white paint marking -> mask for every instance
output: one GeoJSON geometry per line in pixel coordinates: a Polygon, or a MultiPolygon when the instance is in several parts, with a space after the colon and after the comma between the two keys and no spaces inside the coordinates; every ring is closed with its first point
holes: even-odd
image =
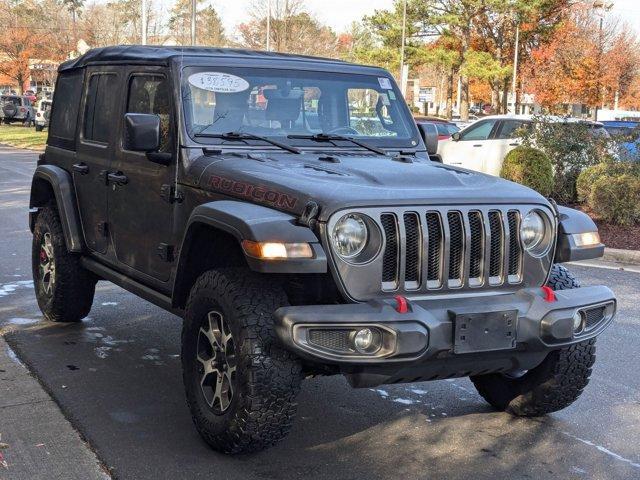
{"type": "Polygon", "coordinates": [[[409,390],[413,393],[417,394],[418,395],[424,395],[428,393],[428,391],[422,389],[414,388],[410,388],[409,390]]]}
{"type": "Polygon", "coordinates": [[[17,356],[15,352],[9,347],[7,345],[6,351],[7,355],[13,362],[26,369],[26,367],[20,360],[17,356]]]}
{"type": "Polygon", "coordinates": [[[12,283],[4,284],[0,284],[0,297],[6,296],[15,292],[16,290],[24,288],[33,288],[33,283],[32,279],[27,281],[17,281],[12,283]]]}
{"type": "Polygon", "coordinates": [[[392,400],[394,402],[406,405],[410,405],[416,403],[414,400],[401,398],[396,398],[392,400]]]}
{"type": "Polygon", "coordinates": [[[591,441],[583,439],[572,434],[568,432],[563,431],[562,433],[567,436],[582,443],[595,448],[599,451],[616,459],[623,462],[628,464],[635,468],[640,469],[640,463],[636,463],[602,446],[598,445],[591,441]]]}
{"type": "Polygon", "coordinates": [[[623,271],[635,273],[640,273],[640,268],[630,265],[626,264],[604,263],[598,263],[586,261],[581,261],[579,262],[566,262],[570,265],[573,265],[581,267],[597,268],[602,269],[619,271],[623,271]]]}
{"type": "Polygon", "coordinates": [[[106,359],[109,355],[109,351],[111,350],[111,347],[103,346],[99,347],[95,347],[94,351],[97,357],[102,359],[106,359]]]}
{"type": "Polygon", "coordinates": [[[11,318],[7,321],[11,324],[16,325],[27,325],[35,323],[39,322],[38,321],[37,319],[21,318],[11,318]]]}
{"type": "Polygon", "coordinates": [[[117,306],[118,304],[118,302],[102,302],[101,305],[104,306],[117,306]]]}

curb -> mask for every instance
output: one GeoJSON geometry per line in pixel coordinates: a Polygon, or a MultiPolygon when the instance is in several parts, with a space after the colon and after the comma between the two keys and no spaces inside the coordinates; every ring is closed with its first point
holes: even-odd
{"type": "Polygon", "coordinates": [[[604,254],[602,260],[613,262],[623,263],[636,265],[640,265],[640,250],[630,250],[609,248],[605,248],[604,254]]]}

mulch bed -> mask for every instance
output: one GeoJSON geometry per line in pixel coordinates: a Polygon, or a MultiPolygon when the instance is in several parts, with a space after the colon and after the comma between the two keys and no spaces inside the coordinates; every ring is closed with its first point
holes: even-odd
{"type": "Polygon", "coordinates": [[[598,227],[599,233],[602,241],[607,247],[612,248],[634,250],[640,250],[640,225],[624,226],[616,225],[597,219],[589,209],[583,205],[567,205],[567,206],[581,210],[590,215],[598,227]]]}

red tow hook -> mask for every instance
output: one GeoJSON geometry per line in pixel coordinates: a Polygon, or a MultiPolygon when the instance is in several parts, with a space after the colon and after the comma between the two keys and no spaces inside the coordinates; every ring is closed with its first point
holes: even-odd
{"type": "Polygon", "coordinates": [[[398,313],[403,314],[407,313],[408,311],[408,300],[403,296],[398,295],[394,297],[394,298],[396,302],[396,306],[395,308],[398,313]]]}
{"type": "Polygon", "coordinates": [[[550,286],[542,286],[541,288],[545,296],[544,298],[546,302],[553,302],[557,300],[555,293],[550,286]]]}

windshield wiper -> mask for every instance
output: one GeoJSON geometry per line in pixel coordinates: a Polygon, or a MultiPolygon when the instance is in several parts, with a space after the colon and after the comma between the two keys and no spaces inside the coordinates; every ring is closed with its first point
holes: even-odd
{"type": "Polygon", "coordinates": [[[197,133],[193,135],[195,137],[218,138],[226,140],[233,140],[237,141],[248,140],[256,140],[263,141],[272,145],[296,154],[300,154],[301,152],[298,148],[270,139],[270,138],[243,132],[228,132],[226,133],[197,133]]]}
{"type": "Polygon", "coordinates": [[[351,137],[344,136],[336,134],[332,134],[318,133],[320,134],[308,135],[287,135],[287,138],[296,139],[308,139],[320,142],[328,141],[329,142],[336,140],[343,141],[348,141],[354,144],[377,154],[385,156],[388,154],[383,150],[367,144],[351,137]]]}

